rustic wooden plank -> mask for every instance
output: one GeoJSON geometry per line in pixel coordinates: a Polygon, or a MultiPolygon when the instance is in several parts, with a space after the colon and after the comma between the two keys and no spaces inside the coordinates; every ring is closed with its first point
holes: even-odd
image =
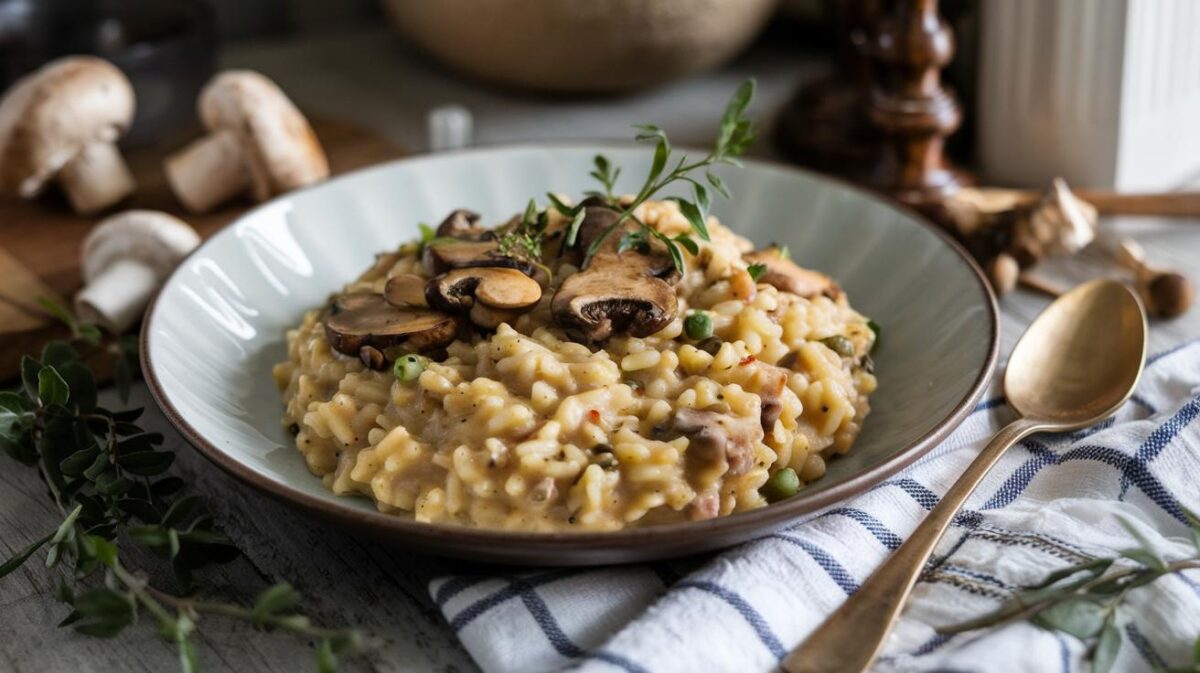
{"type": "MultiPolygon", "coordinates": [[[[149,408],[144,424],[167,435],[167,444],[179,457],[172,471],[187,480],[210,504],[224,530],[247,554],[230,565],[203,570],[203,584],[221,598],[245,600],[275,581],[290,580],[302,594],[304,610],[323,625],[354,624],[388,640],[385,646],[370,657],[348,662],[345,671],[468,671],[477,670],[428,597],[426,587],[429,577],[446,571],[448,562],[360,539],[263,496],[217,469],[184,443],[155,408],[149,408]]],[[[96,640],[54,626],[68,611],[53,598],[58,571],[47,571],[36,556],[22,569],[0,581],[0,670],[97,672],[126,671],[173,671],[177,666],[173,649],[144,624],[113,640],[96,640]]],[[[239,673],[249,670],[284,673],[314,669],[313,649],[287,635],[258,632],[247,625],[206,617],[197,644],[204,672],[239,673]]],[[[6,557],[54,527],[61,518],[48,501],[33,471],[6,460],[0,472],[0,553],[6,557]]],[[[137,387],[135,404],[153,406],[142,386],[137,387]]],[[[156,570],[154,577],[167,576],[161,563],[149,558],[145,567],[156,570]]],[[[103,403],[117,406],[110,392],[103,403]]]]}

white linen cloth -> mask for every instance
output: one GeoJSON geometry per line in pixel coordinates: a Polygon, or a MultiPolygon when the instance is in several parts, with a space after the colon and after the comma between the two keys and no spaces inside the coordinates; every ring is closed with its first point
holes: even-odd
{"type": "MultiPolygon", "coordinates": [[[[441,577],[430,583],[431,595],[462,642],[485,673],[531,673],[556,670],[650,672],[769,671],[867,577],[901,543],[997,429],[1013,418],[1001,399],[997,382],[959,429],[915,465],[857,498],[777,533],[697,561],[590,569],[548,570],[508,575],[441,577]]],[[[1060,435],[1037,435],[1012,448],[980,486],[941,543],[876,669],[884,671],[1084,671],[1085,644],[1072,637],[1017,623],[949,637],[938,635],[933,626],[959,623],[994,610],[1019,587],[1037,583],[1051,571],[1138,545],[1117,521],[1125,517],[1169,560],[1194,554],[1180,506],[1200,511],[1200,339],[1151,355],[1136,394],[1115,417],[1083,431],[1060,435]]],[[[1131,594],[1116,671],[1136,671],[1191,664],[1191,646],[1200,632],[1200,571],[1166,577],[1131,594]]]]}

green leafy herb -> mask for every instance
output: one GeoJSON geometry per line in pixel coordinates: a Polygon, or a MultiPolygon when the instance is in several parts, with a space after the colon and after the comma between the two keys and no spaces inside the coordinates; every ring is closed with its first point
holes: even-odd
{"type": "MultiPolygon", "coordinates": [[[[1122,625],[1127,618],[1121,613],[1128,593],[1164,577],[1190,569],[1200,569],[1200,519],[1188,513],[1196,554],[1189,558],[1166,561],[1157,554],[1137,529],[1124,520],[1119,521],[1141,546],[1122,551],[1116,558],[1099,558],[1050,572],[1041,583],[1026,587],[996,611],[976,619],[938,630],[944,634],[954,634],[997,625],[1016,620],[1028,620],[1045,629],[1067,633],[1091,645],[1092,669],[1095,673],[1106,673],[1111,670],[1122,645],[1122,625]]],[[[1170,671],[1200,671],[1200,639],[1197,639],[1194,659],[1182,667],[1166,669],[1170,671]]]]}
{"type": "MultiPolygon", "coordinates": [[[[357,653],[369,645],[369,640],[353,629],[322,629],[292,610],[299,600],[287,585],[274,586],[260,595],[253,608],[174,595],[154,588],[144,574],[126,568],[116,541],[123,532],[129,541],[167,560],[178,583],[190,594],[195,585],[194,571],[235,559],[239,550],[213,526],[213,519],[196,495],[177,496],[185,481],[167,474],[176,456],[162,449],[163,435],[146,431],[136,423],[142,410],[111,411],[98,406],[95,377],[70,342],[51,342],[38,358],[26,356],[21,363],[22,387],[14,392],[0,392],[0,447],[9,457],[36,470],[54,506],[64,515],[60,524],[0,565],[0,578],[7,576],[43,549],[47,569],[67,566],[57,596],[73,609],[60,624],[94,637],[112,637],[136,623],[143,612],[177,650],[182,671],[197,671],[197,655],[190,638],[204,615],[218,615],[320,641],[323,666],[337,659],[336,655],[357,653]]],[[[57,307],[52,313],[65,319],[77,345],[98,347],[98,333],[57,307]]],[[[113,350],[126,362],[126,386],[133,375],[129,341],[119,340],[113,350]]]]}
{"type": "Polygon", "coordinates": [[[766,265],[761,263],[756,263],[748,266],[747,271],[751,278],[756,282],[764,276],[768,270],[766,265]]]}
{"type": "Polygon", "coordinates": [[[873,332],[874,338],[870,352],[873,354],[879,346],[882,332],[881,326],[872,319],[868,319],[867,324],[868,328],[873,332]]]}
{"type": "Polygon", "coordinates": [[[673,183],[684,182],[691,184],[692,199],[674,198],[695,235],[706,241],[710,240],[706,222],[710,201],[708,188],[693,175],[702,169],[709,186],[728,198],[729,192],[723,181],[711,169],[719,164],[741,165],[737,158],[748,148],[755,135],[750,121],[743,116],[754,94],[755,83],[752,78],[741,85],[729,101],[721,118],[717,137],[709,154],[693,162],[685,155],[678,158],[668,171],[668,167],[672,162],[672,148],[665,131],[655,125],[638,125],[637,141],[654,143],[655,148],[653,159],[643,185],[629,203],[618,204],[613,195],[613,188],[621,169],[612,170],[609,161],[601,155],[595,158],[596,169],[590,174],[602,183],[604,191],[592,193],[606,199],[611,206],[620,209],[617,219],[591,242],[585,256],[585,267],[611,234],[624,226],[631,219],[638,224],[638,230],[624,233],[618,245],[618,251],[630,250],[647,251],[651,238],[656,238],[665,245],[677,269],[683,271],[681,246],[690,251],[699,249],[676,238],[668,237],[633,217],[636,208],[673,183]]]}
{"type": "Polygon", "coordinates": [[[540,268],[550,277],[551,271],[542,260],[542,246],[549,219],[547,211],[538,209],[536,201],[531,197],[521,218],[499,230],[497,252],[502,255],[527,262],[540,268]]]}

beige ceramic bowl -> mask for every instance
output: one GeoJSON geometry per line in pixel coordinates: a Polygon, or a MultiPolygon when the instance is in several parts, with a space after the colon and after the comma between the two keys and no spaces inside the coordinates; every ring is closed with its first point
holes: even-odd
{"type": "Polygon", "coordinates": [[[745,47],[760,32],[779,0],[387,0],[383,2],[398,29],[413,43],[444,62],[467,73],[502,84],[555,92],[608,92],[648,86],[724,63],[745,47]]]}

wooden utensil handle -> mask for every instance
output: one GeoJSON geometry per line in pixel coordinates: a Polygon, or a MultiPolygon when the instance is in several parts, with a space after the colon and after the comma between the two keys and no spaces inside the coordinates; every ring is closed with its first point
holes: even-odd
{"type": "Polygon", "coordinates": [[[784,660],[782,668],[790,673],[849,673],[866,670],[876,658],[934,548],[968,497],[989,470],[1010,446],[1039,428],[1038,424],[1026,419],[1018,419],[999,431],[906,541],[878,568],[874,574],[798,647],[784,660]]]}

